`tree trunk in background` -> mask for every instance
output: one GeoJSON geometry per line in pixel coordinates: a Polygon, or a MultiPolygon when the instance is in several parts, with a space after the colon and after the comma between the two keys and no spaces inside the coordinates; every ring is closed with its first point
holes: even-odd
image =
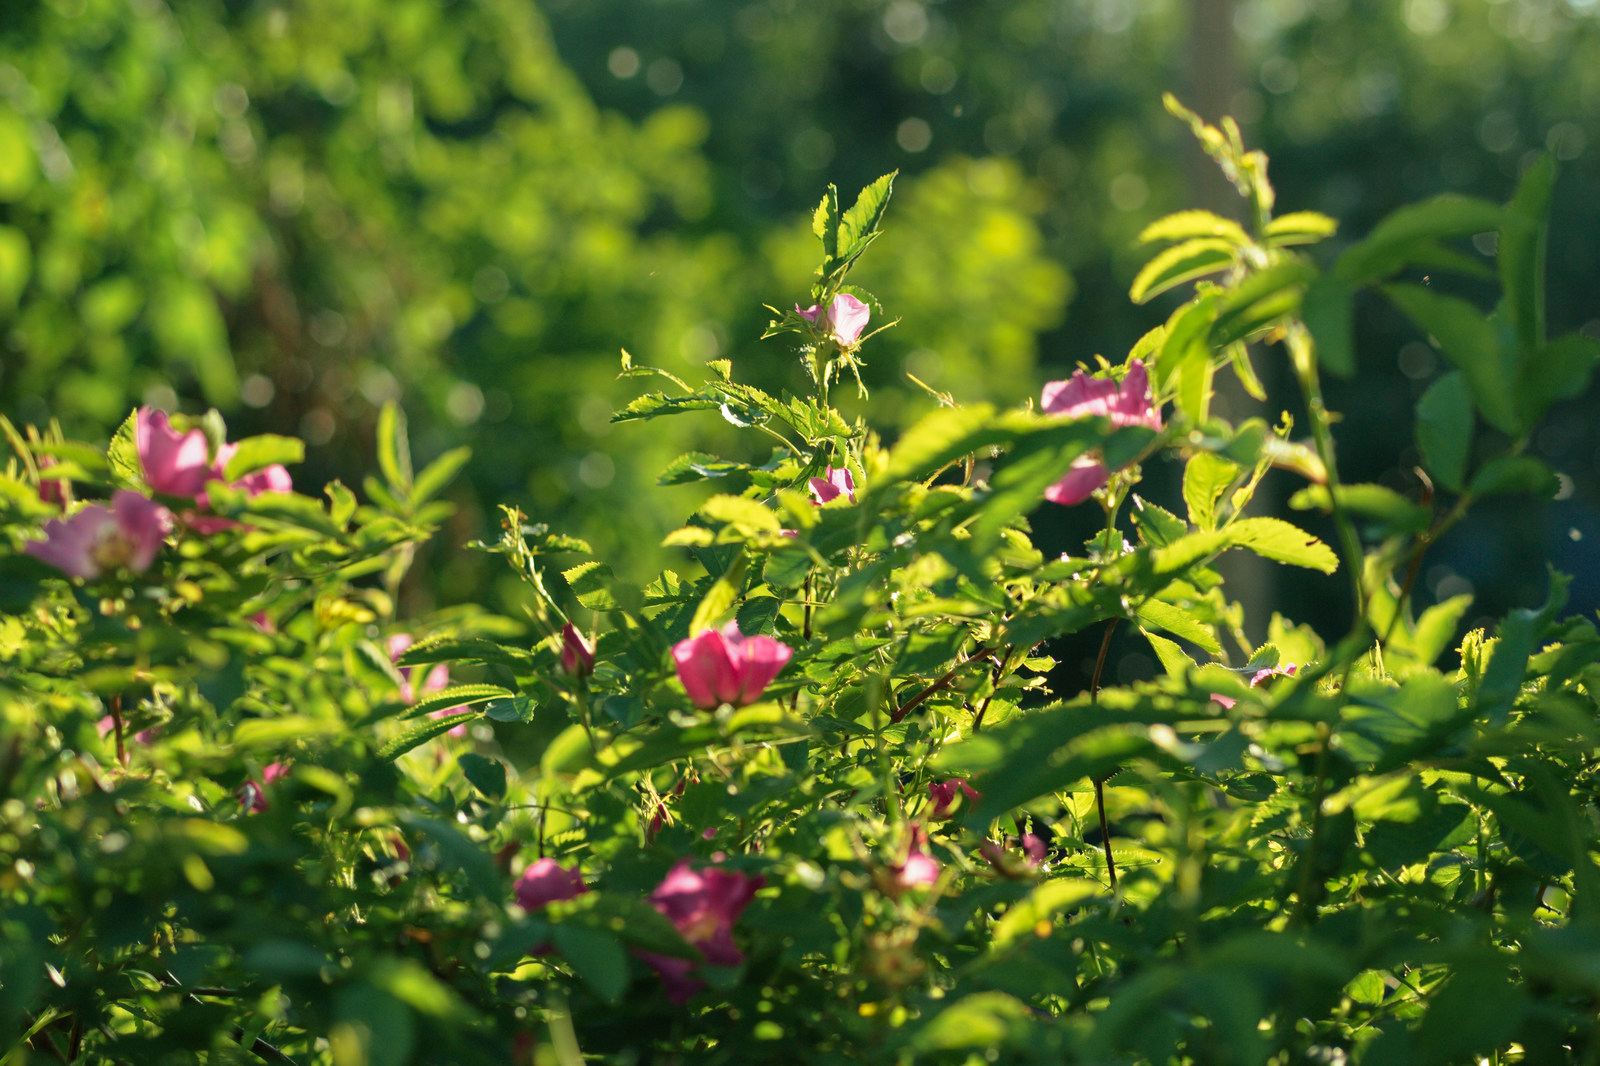
{"type": "MultiPolygon", "coordinates": [[[[1190,65],[1184,103],[1209,123],[1217,124],[1223,115],[1234,113],[1239,92],[1243,86],[1235,47],[1234,0],[1190,0],[1189,49],[1190,65]]],[[[1219,559],[1218,567],[1243,609],[1250,639],[1259,643],[1265,640],[1267,623],[1276,604],[1275,565],[1248,552],[1232,552],[1219,559]]],[[[1193,139],[1187,141],[1186,167],[1189,173],[1189,203],[1243,223],[1245,202],[1210,158],[1193,139]]],[[[1261,406],[1246,394],[1230,371],[1216,377],[1217,404],[1220,412],[1236,422],[1261,406]]],[[[1276,354],[1253,353],[1255,368],[1270,397],[1276,394],[1274,386],[1276,354]]],[[[1265,502],[1272,502],[1270,480],[1263,483],[1265,502]]],[[[1248,124],[1241,122],[1247,145],[1251,141],[1248,124]]],[[[1277,411],[1259,412],[1273,423],[1277,411]]]]}

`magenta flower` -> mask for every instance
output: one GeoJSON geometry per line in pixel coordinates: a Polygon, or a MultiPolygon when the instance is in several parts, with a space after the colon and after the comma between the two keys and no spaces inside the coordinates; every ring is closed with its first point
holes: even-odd
{"type": "Polygon", "coordinates": [[[212,468],[207,437],[197,428],[180,435],[172,426],[166,412],[143,406],[137,413],[135,423],[135,446],[146,482],[154,492],[168,495],[193,497],[199,494],[205,481],[221,479],[212,468]]]}
{"type": "Polygon", "coordinates": [[[594,648],[570,622],[563,625],[562,634],[561,667],[568,676],[585,677],[593,672],[595,663],[594,648]]]}
{"type": "MultiPolygon", "coordinates": [[[[679,861],[650,896],[650,904],[671,921],[685,940],[699,951],[705,963],[716,966],[737,966],[744,958],[732,939],[732,927],[764,883],[766,878],[710,867],[696,872],[687,858],[679,861]]],[[[689,976],[695,962],[639,951],[638,955],[659,973],[666,987],[668,998],[677,1004],[683,1004],[704,986],[701,982],[689,976]]]]}
{"type": "MultiPolygon", "coordinates": [[[[1153,403],[1148,374],[1141,360],[1133,359],[1122,381],[1091,377],[1079,369],[1070,379],[1047,383],[1042,390],[1042,409],[1045,413],[1066,415],[1073,418],[1104,417],[1116,428],[1141,425],[1154,430],[1162,429],[1161,414],[1153,403]]],[[[1045,498],[1062,505],[1074,505],[1085,500],[1108,480],[1111,471],[1095,456],[1083,456],[1075,460],[1068,473],[1045,493],[1045,498]]]]}
{"type": "Polygon", "coordinates": [[[784,667],[793,654],[789,647],[768,636],[741,636],[736,623],[730,623],[721,631],[707,630],[674,646],[672,652],[678,676],[691,700],[701,708],[712,709],[724,703],[742,706],[759,700],[770,682],[784,667]]]}
{"type": "MultiPolygon", "coordinates": [[[[1265,668],[1257,671],[1250,682],[1251,687],[1257,687],[1270,676],[1294,676],[1298,668],[1298,664],[1290,664],[1280,667],[1265,668]]],[[[1232,698],[1220,694],[1212,693],[1210,698],[1219,703],[1226,709],[1231,709],[1237,701],[1232,698]]]]}
{"type": "Polygon", "coordinates": [[[1032,833],[1025,833],[1020,840],[1014,837],[1007,838],[1005,846],[986,840],[979,848],[979,852],[1003,877],[1015,879],[1029,875],[1043,865],[1048,850],[1042,839],[1032,833]],[[1020,855],[1013,849],[1020,849],[1020,855]]]}
{"type": "Polygon", "coordinates": [[[517,881],[515,887],[516,902],[525,910],[530,912],[544,907],[550,903],[572,899],[590,891],[578,870],[569,870],[561,866],[555,859],[547,857],[539,860],[528,867],[517,881]]]}
{"type": "MultiPolygon", "coordinates": [[[[116,725],[116,718],[111,715],[104,715],[97,723],[97,728],[101,737],[105,738],[115,731],[116,725]]],[[[133,735],[132,739],[141,744],[148,745],[154,741],[158,732],[157,728],[153,727],[141,731],[133,735]]]]}
{"type": "Polygon", "coordinates": [[[830,466],[826,468],[825,477],[816,477],[809,479],[809,487],[815,502],[820,505],[843,496],[852,504],[856,502],[855,487],[852,475],[847,468],[834,468],[830,466]]]}
{"type": "Polygon", "coordinates": [[[976,802],[981,799],[981,793],[972,788],[967,781],[960,779],[952,779],[941,783],[929,783],[929,793],[932,805],[925,816],[932,821],[941,821],[949,818],[954,812],[957,806],[957,792],[964,794],[969,801],[976,802]]]}
{"type": "MultiPolygon", "coordinates": [[[[399,667],[398,671],[401,677],[400,696],[405,703],[412,704],[433,693],[441,691],[449,686],[448,666],[442,662],[433,665],[422,680],[419,692],[414,686],[415,667],[399,667]]],[[[391,662],[397,662],[406,649],[415,642],[409,633],[398,633],[388,637],[387,648],[391,662]]],[[[461,711],[461,706],[432,710],[428,716],[436,719],[461,711]]],[[[449,729],[449,736],[458,737],[466,735],[467,727],[464,722],[449,729]]]]}
{"type": "Polygon", "coordinates": [[[44,522],[45,541],[28,541],[23,550],[71,576],[92,579],[123,566],[139,573],[150,566],[172,526],[170,511],[141,494],[127,490],[118,490],[113,496],[110,508],[100,504],[88,504],[69,517],[44,522]]]}
{"type": "Polygon", "coordinates": [[[265,786],[287,775],[289,771],[289,765],[285,762],[275,762],[265,767],[262,772],[262,783],[258,784],[252,779],[246,781],[239,794],[241,804],[247,813],[260,813],[269,809],[265,786]]]}
{"type": "Polygon", "coordinates": [[[56,465],[58,461],[53,456],[39,456],[38,461],[40,476],[37,492],[39,499],[43,502],[64,510],[72,501],[72,485],[69,480],[45,478],[43,472],[49,467],[56,465]]]}
{"type": "Polygon", "coordinates": [[[841,348],[850,348],[856,344],[870,316],[870,308],[854,295],[840,293],[835,296],[824,313],[818,305],[802,310],[797,303],[794,308],[801,316],[814,326],[820,327],[825,319],[827,324],[828,336],[841,348]]]}

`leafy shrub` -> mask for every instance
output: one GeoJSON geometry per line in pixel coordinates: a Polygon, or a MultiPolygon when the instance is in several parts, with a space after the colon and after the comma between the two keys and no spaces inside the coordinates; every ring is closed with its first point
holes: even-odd
{"type": "Polygon", "coordinates": [[[1552,574],[1548,601],[1461,641],[1458,664],[1442,664],[1468,602],[1461,597],[1413,614],[1411,590],[1426,549],[1484,495],[1550,491],[1553,476],[1524,449],[1545,410],[1586,386],[1597,352],[1585,339],[1544,335],[1540,228],[1554,173],[1535,162],[1507,206],[1446,196],[1397,212],[1324,270],[1297,249],[1334,232],[1324,215],[1275,213],[1264,157],[1175,106],[1247,201],[1247,225],[1195,210],[1158,220],[1143,236],[1165,244],[1133,284],[1135,301],[1194,283],[1193,296],[1116,365],[1048,385],[1038,408],[961,407],[950,397],[890,445],[829,405],[832,390],[851,387],[878,308],[848,275],[878,234],[893,176],[874,182],[846,211],[831,187],[813,219],[824,253],[808,306],[775,311],[769,334],[795,337],[810,388],[776,395],[741,382],[725,359],[698,386],[624,358],[624,376],[668,382],[617,412],[622,423],[707,411],[767,442],[761,463],[688,453],[661,474],[664,484],[708,480],[721,488],[666,540],[688,560],[639,589],[620,583],[588,547],[506,508],[496,552],[527,587],[525,621],[468,610],[402,623],[393,595],[416,547],[446,515],[435,497],[463,456],[412,473],[399,414],[387,408],[366,504],[335,482],[320,500],[282,490],[299,442],[264,436],[229,445],[218,417],[179,421],[153,450],[156,415],[136,411],[105,450],[6,424],[14,458],[1,484],[2,705],[0,1022],[11,1056],[72,1061],[543,1062],[1341,1062],[1582,1061],[1596,1056],[1594,762],[1600,635],[1586,619],[1560,620],[1565,578],[1552,574]],[[1369,289],[1426,328],[1453,367],[1417,404],[1424,496],[1340,481],[1320,375],[1351,372],[1350,319],[1369,289]],[[1350,596],[1356,623],[1342,636],[1274,617],[1270,643],[1253,648],[1214,561],[1231,549],[1320,573],[1350,596]],[[1232,424],[1209,411],[1215,374],[1232,373],[1259,395],[1250,359],[1282,350],[1299,387],[1311,436],[1256,418],[1232,424]],[[1025,515],[1043,501],[1104,508],[1104,527],[1079,552],[1051,559],[1033,545],[1025,515]],[[1303,481],[1295,506],[1327,513],[1332,545],[1283,519],[1246,513],[1271,470],[1303,481]],[[1122,623],[1142,633],[1165,672],[1149,683],[1103,685],[1105,649],[1122,623]],[[1083,631],[1104,637],[1084,691],[1062,692],[1049,642],[1083,631]],[[1144,464],[1182,462],[1182,504],[1136,495],[1144,464]],[[1446,270],[1498,284],[1502,299],[1489,316],[1445,286],[1446,270]],[[1450,242],[1497,230],[1495,270],[1450,242]],[[160,546],[139,521],[160,506],[160,546]]]}

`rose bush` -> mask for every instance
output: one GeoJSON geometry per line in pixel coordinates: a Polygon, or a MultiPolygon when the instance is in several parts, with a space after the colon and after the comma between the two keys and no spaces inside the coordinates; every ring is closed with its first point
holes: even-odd
{"type": "Polygon", "coordinates": [[[527,591],[523,618],[457,607],[410,619],[398,609],[413,550],[449,513],[436,497],[460,459],[452,454],[414,472],[398,410],[386,408],[364,501],[340,483],[301,496],[286,473],[303,448],[279,436],[228,442],[220,420],[135,412],[104,448],[5,423],[11,458],[0,480],[0,1038],[15,1061],[401,1063],[1342,1062],[1582,1061],[1600,1052],[1593,975],[1600,633],[1588,619],[1562,619],[1565,579],[1552,574],[1548,601],[1462,636],[1466,597],[1419,607],[1416,579],[1428,551],[1484,496],[1552,492],[1554,477],[1525,447],[1545,411],[1589,382],[1596,345],[1544,330],[1538,232],[1554,173],[1536,161],[1507,206],[1449,197],[1411,207],[1321,265],[1302,249],[1334,233],[1333,220],[1306,212],[1275,216],[1265,159],[1179,109],[1246,198],[1248,225],[1192,211],[1153,223],[1144,238],[1165,244],[1133,282],[1135,301],[1191,286],[1125,359],[1047,386],[1039,410],[961,406],[950,396],[892,443],[829,406],[829,385],[860,362],[868,294],[842,290],[883,220],[893,178],[872,184],[846,212],[831,188],[814,218],[824,254],[807,305],[772,321],[800,356],[792,394],[747,386],[724,359],[697,386],[625,358],[623,376],[670,385],[622,405],[619,424],[698,412],[744,427],[764,448],[741,460],[685,455],[661,479],[717,488],[666,541],[682,560],[641,589],[623,586],[587,546],[506,507],[495,552],[527,591]],[[1341,482],[1321,376],[1355,372],[1349,325],[1368,289],[1415,321],[1451,365],[1417,402],[1418,484],[1410,491],[1341,482]],[[1277,617],[1247,623],[1214,562],[1231,549],[1322,575],[1355,619],[1343,634],[1277,617]],[[1256,388],[1251,359],[1285,358],[1305,421],[1217,418],[1209,403],[1218,372],[1256,388]],[[1101,505],[1104,527],[1067,555],[1039,550],[1026,517],[1045,500],[1101,505]],[[1125,633],[1161,663],[1153,680],[1107,684],[1109,649],[1125,633]],[[1332,541],[1251,507],[1270,476],[1332,541]],[[1450,264],[1501,289],[1491,314],[1442,281],[1450,264]],[[1181,490],[1160,498],[1140,474],[1157,462],[1181,465],[1181,490]],[[1081,670],[1050,653],[1075,633],[1101,649],[1081,670]],[[1493,269],[1452,242],[1494,231],[1493,269]]]}

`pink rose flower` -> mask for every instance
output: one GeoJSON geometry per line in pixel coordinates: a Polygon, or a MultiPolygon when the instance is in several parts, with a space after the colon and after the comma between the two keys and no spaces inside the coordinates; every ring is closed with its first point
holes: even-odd
{"type": "Polygon", "coordinates": [[[260,813],[269,809],[265,786],[287,775],[290,766],[285,762],[275,762],[265,767],[262,772],[262,783],[258,785],[253,779],[247,781],[240,791],[240,802],[247,813],[260,813]]]}
{"type": "MultiPolygon", "coordinates": [[[[1042,409],[1045,413],[1066,415],[1073,418],[1104,417],[1116,428],[1143,426],[1155,430],[1163,428],[1160,413],[1153,403],[1147,370],[1139,359],[1133,359],[1121,383],[1108,379],[1091,377],[1079,369],[1070,379],[1047,383],[1041,392],[1042,409]]],[[[1068,473],[1045,493],[1045,498],[1062,505],[1074,505],[1087,499],[1108,480],[1111,472],[1095,456],[1080,456],[1073,464],[1068,473]]]]}
{"type": "MultiPolygon", "coordinates": [[[[135,445],[145,479],[153,491],[161,494],[192,497],[203,510],[211,505],[204,486],[211,481],[226,481],[225,469],[239,446],[233,443],[223,444],[213,459],[209,454],[209,445],[204,432],[196,428],[180,435],[172,426],[166,412],[143,406],[137,413],[135,421],[135,445]]],[[[248,474],[232,483],[231,487],[244,490],[251,498],[266,492],[291,492],[293,487],[291,475],[280,463],[248,474]]],[[[197,533],[208,534],[239,526],[236,522],[223,518],[202,516],[186,512],[185,520],[197,533]]]]}
{"type": "Polygon", "coordinates": [[[123,566],[140,573],[151,565],[172,525],[172,516],[168,510],[141,494],[123,489],[114,494],[109,508],[100,504],[88,504],[69,517],[49,520],[43,524],[44,541],[28,541],[23,550],[69,575],[89,580],[123,566]]]}
{"type": "Polygon", "coordinates": [[[940,864],[926,851],[927,833],[921,826],[913,825],[911,829],[911,839],[905,861],[891,868],[890,889],[896,894],[910,889],[930,886],[937,882],[941,869],[940,864]]]}
{"type": "MultiPolygon", "coordinates": [[[[1257,671],[1250,682],[1250,687],[1257,687],[1270,676],[1294,676],[1299,665],[1290,663],[1280,667],[1265,668],[1257,671]]],[[[1210,697],[1226,709],[1230,709],[1238,702],[1233,698],[1214,693],[1210,697]]]]}
{"type": "Polygon", "coordinates": [[[594,648],[570,622],[563,625],[562,634],[561,667],[568,676],[585,677],[593,672],[595,663],[594,648]]]}
{"type": "Polygon", "coordinates": [[[736,623],[729,623],[722,631],[709,630],[678,643],[672,650],[678,676],[691,700],[702,708],[713,709],[723,703],[742,706],[759,700],[770,682],[791,658],[792,650],[777,640],[764,636],[746,637],[740,634],[736,623]]]}
{"type": "Polygon", "coordinates": [[[855,487],[852,475],[847,468],[834,468],[830,466],[826,468],[825,477],[812,477],[809,481],[810,490],[815,502],[820,506],[843,495],[852,504],[856,502],[855,487]]]}
{"type": "MultiPolygon", "coordinates": [[[[398,669],[401,679],[400,696],[405,703],[412,704],[433,693],[441,691],[449,686],[449,673],[446,663],[433,664],[422,681],[419,693],[414,687],[415,667],[402,667],[398,669]]],[[[397,662],[401,656],[415,641],[409,633],[399,633],[388,637],[387,648],[391,662],[397,662]]],[[[463,709],[459,706],[437,709],[428,713],[428,717],[438,719],[457,712],[463,709]]],[[[467,726],[464,722],[449,729],[449,735],[455,737],[466,736],[467,726]]]]}
{"type": "Polygon", "coordinates": [[[957,792],[964,794],[969,801],[976,802],[981,799],[981,793],[972,788],[967,781],[960,779],[952,779],[941,783],[930,783],[929,790],[931,805],[925,817],[932,821],[940,821],[948,819],[955,811],[957,804],[957,792]]]}
{"type": "Polygon", "coordinates": [[[1043,840],[1032,833],[1025,833],[1020,840],[1014,837],[1008,838],[1004,847],[992,841],[985,841],[979,848],[979,853],[1005,878],[1016,878],[1026,876],[1042,866],[1047,855],[1047,848],[1043,840]],[[1020,848],[1021,855],[1016,854],[1013,848],[1020,848]]]}
{"type": "Polygon", "coordinates": [[[850,348],[856,344],[870,316],[870,308],[854,295],[840,293],[835,296],[824,313],[818,305],[802,310],[797,303],[794,309],[812,325],[820,327],[825,319],[827,324],[828,336],[841,348],[850,348]]]}
{"type": "Polygon", "coordinates": [[[525,870],[515,885],[516,902],[525,910],[530,912],[544,907],[550,903],[572,899],[590,891],[577,869],[568,870],[560,865],[555,859],[547,857],[536,861],[525,870]]]}
{"type": "MultiPolygon", "coordinates": [[[[736,966],[744,960],[732,937],[732,927],[765,882],[765,878],[711,867],[695,871],[687,858],[676,864],[650,896],[650,903],[673,924],[688,943],[697,949],[706,963],[717,966],[736,966]]],[[[695,962],[639,951],[638,956],[658,972],[666,986],[668,998],[678,1005],[688,1001],[704,984],[690,976],[695,962]]]]}

